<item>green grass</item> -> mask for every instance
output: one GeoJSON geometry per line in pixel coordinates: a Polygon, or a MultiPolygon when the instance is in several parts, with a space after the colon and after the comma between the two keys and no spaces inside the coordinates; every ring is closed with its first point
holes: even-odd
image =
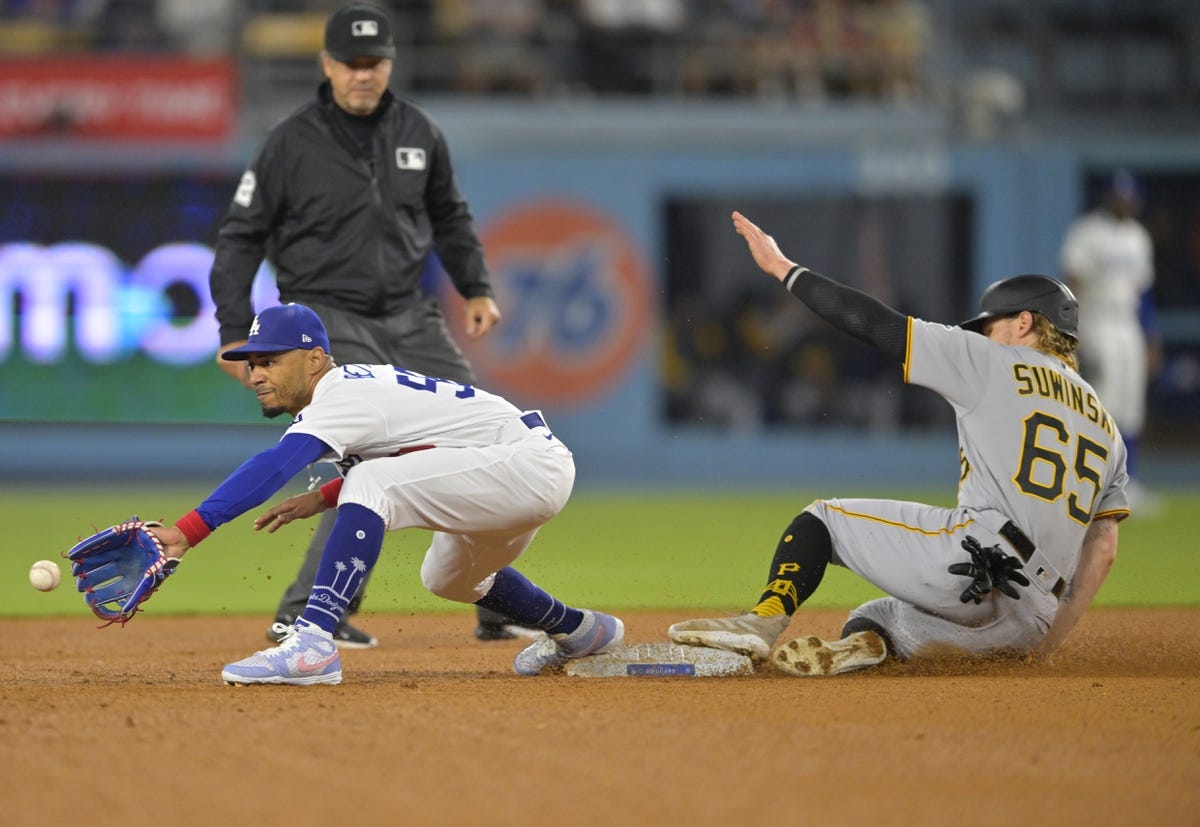
{"type": "MultiPolygon", "coordinates": [[[[566,602],[622,609],[742,610],[758,597],[780,531],[819,492],[798,490],[786,493],[616,493],[577,492],[563,512],[543,529],[517,567],[566,602]]],[[[28,584],[26,572],[35,559],[56,559],[80,538],[138,512],[143,518],[175,519],[204,498],[209,489],[193,485],[131,488],[106,486],[0,489],[0,520],[5,538],[0,549],[0,616],[88,615],[88,611],[69,577],[57,591],[40,594],[28,584]]],[[[296,524],[270,536],[252,531],[254,511],[225,526],[187,555],[178,573],[148,604],[155,614],[269,614],[295,572],[311,531],[310,525],[296,524]]],[[[1188,515],[1200,512],[1200,492],[1173,492],[1160,518],[1131,520],[1122,525],[1118,563],[1096,602],[1106,606],[1194,605],[1200,602],[1200,577],[1193,559],[1194,526],[1188,515]]],[[[419,566],[428,541],[427,532],[410,530],[390,533],[371,584],[365,610],[377,612],[465,611],[464,607],[430,596],[419,584],[419,566]]],[[[878,591],[843,569],[831,568],[809,607],[844,608],[879,595],[878,591]]],[[[924,491],[881,491],[865,493],[946,504],[946,497],[924,491]]]]}

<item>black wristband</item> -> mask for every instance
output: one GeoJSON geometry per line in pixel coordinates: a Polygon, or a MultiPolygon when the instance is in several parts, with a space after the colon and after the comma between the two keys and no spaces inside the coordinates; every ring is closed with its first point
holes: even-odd
{"type": "Polygon", "coordinates": [[[784,286],[790,291],[796,277],[802,272],[808,271],[808,268],[801,265],[796,265],[788,271],[783,282],[784,286]]]}

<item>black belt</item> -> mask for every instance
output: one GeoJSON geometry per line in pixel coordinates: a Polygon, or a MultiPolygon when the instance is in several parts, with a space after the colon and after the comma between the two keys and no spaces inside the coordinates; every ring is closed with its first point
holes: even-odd
{"type": "Polygon", "coordinates": [[[540,413],[536,411],[523,414],[520,419],[528,428],[533,429],[539,427],[548,427],[540,413]]]}
{"type": "MultiPolygon", "coordinates": [[[[1007,540],[1015,550],[1023,563],[1028,563],[1036,551],[1036,546],[1012,521],[1008,521],[999,529],[999,534],[1007,540]]],[[[1057,581],[1050,590],[1053,596],[1060,598],[1067,582],[1060,576],[1057,581]]]]}

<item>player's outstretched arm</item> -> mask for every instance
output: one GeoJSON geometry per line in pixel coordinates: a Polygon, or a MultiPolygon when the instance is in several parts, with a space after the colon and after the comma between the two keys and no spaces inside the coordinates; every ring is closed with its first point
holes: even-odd
{"type": "Polygon", "coordinates": [[[734,210],[732,217],[735,231],[745,239],[749,250],[757,265],[765,272],[782,282],[797,263],[787,258],[782,252],[774,239],[741,213],[734,210]]]}
{"type": "Polygon", "coordinates": [[[200,505],[177,520],[175,525],[181,532],[188,547],[194,547],[217,528],[265,501],[308,465],[318,461],[331,450],[326,444],[312,435],[300,433],[287,433],[275,446],[260,452],[245,462],[226,478],[200,505]]]}
{"type": "Polygon", "coordinates": [[[1061,598],[1054,621],[1036,651],[1039,656],[1047,656],[1064,641],[1089,606],[1111,570],[1116,558],[1118,541],[1118,522],[1116,518],[1104,517],[1093,521],[1089,527],[1082,545],[1080,561],[1066,593],[1061,598]]]}
{"type": "Polygon", "coordinates": [[[751,255],[762,270],[783,283],[792,294],[828,323],[860,341],[878,348],[887,356],[903,364],[907,352],[908,318],[877,299],[801,266],[784,255],[773,238],[739,212],[732,213],[734,229],[746,240],[751,255]]]}
{"type": "Polygon", "coordinates": [[[292,496],[272,507],[254,520],[254,530],[266,529],[268,533],[273,533],[281,527],[295,520],[307,518],[323,512],[328,508],[323,495],[320,491],[312,491],[292,496]]]}

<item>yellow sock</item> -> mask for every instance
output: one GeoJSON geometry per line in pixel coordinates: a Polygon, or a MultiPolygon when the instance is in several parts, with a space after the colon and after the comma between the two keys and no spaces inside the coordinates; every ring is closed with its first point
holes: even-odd
{"type": "Polygon", "coordinates": [[[760,601],[751,611],[751,613],[759,616],[768,617],[782,615],[787,613],[783,603],[779,596],[773,595],[760,601]]]}

